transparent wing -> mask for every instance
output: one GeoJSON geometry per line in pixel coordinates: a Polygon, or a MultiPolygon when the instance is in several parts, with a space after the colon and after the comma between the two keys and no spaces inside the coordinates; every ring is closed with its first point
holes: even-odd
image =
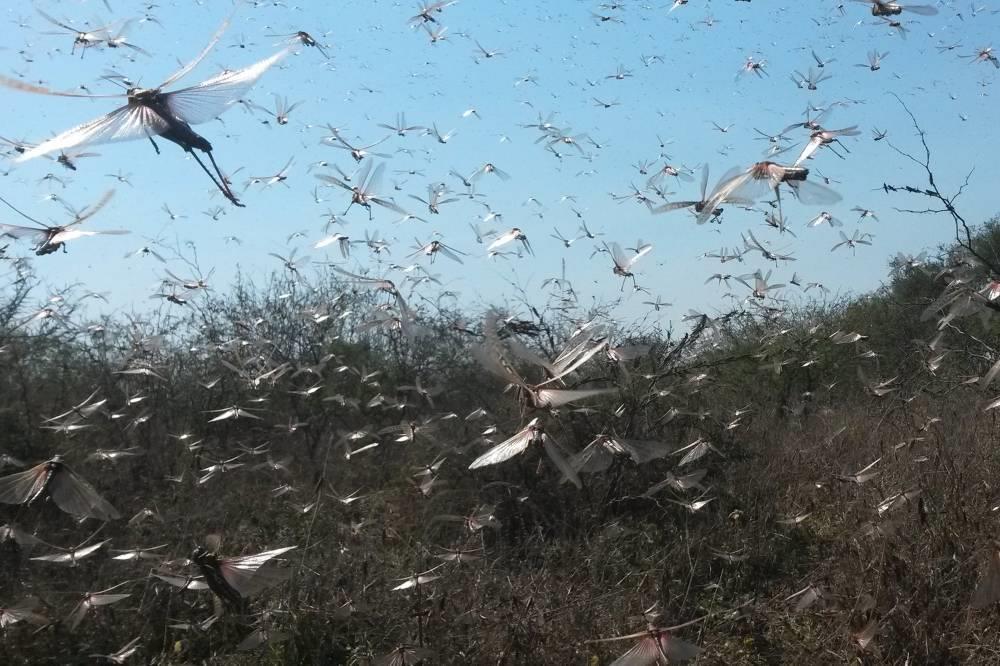
{"type": "Polygon", "coordinates": [[[370,201],[376,204],[404,215],[408,214],[407,211],[390,200],[379,197],[369,197],[370,201]]]}
{"type": "Polygon", "coordinates": [[[670,453],[671,449],[670,445],[662,442],[642,440],[625,440],[621,439],[617,440],[630,455],[635,463],[640,464],[664,457],[670,453]]]}
{"type": "Polygon", "coordinates": [[[613,662],[610,666],[653,666],[661,662],[661,654],[655,638],[651,637],[644,638],[613,662]]]}
{"type": "Polygon", "coordinates": [[[811,205],[830,205],[838,203],[842,198],[837,192],[824,185],[810,181],[789,181],[787,184],[793,189],[798,199],[803,203],[811,205]]]}
{"type": "Polygon", "coordinates": [[[242,596],[252,596],[269,587],[284,581],[289,572],[276,566],[272,559],[297,547],[291,546],[242,557],[226,558],[219,563],[219,571],[228,584],[242,596]]]}
{"type": "Polygon", "coordinates": [[[653,208],[651,211],[653,214],[657,214],[694,206],[701,202],[697,201],[679,201],[677,202],[669,202],[653,208]]]}
{"type": "Polygon", "coordinates": [[[25,92],[55,96],[81,98],[97,99],[106,98],[120,98],[125,96],[121,94],[112,94],[96,95],[84,93],[78,93],[70,91],[56,91],[43,86],[35,85],[19,80],[0,75],[0,85],[13,89],[25,92]]]}
{"type": "Polygon", "coordinates": [[[222,23],[203,50],[194,58],[164,81],[159,87],[162,89],[179,80],[191,71],[205,58],[222,36],[228,27],[232,17],[231,13],[222,23]]]}
{"type": "Polygon", "coordinates": [[[47,230],[30,227],[26,227],[14,225],[0,224],[0,236],[8,236],[16,239],[31,238],[37,242],[44,241],[47,236],[47,230]]]}
{"type": "Polygon", "coordinates": [[[166,102],[171,111],[179,118],[190,124],[198,124],[210,121],[225,111],[245,94],[269,68],[288,55],[290,49],[284,49],[267,58],[245,68],[221,73],[194,86],[167,93],[166,102]]]}
{"type": "Polygon", "coordinates": [[[315,177],[323,181],[337,186],[349,192],[353,192],[353,187],[352,187],[343,181],[333,176],[328,175],[324,174],[317,174],[315,177]]]}
{"type": "Polygon", "coordinates": [[[28,150],[16,158],[14,162],[21,162],[54,152],[66,150],[77,146],[133,140],[160,134],[168,129],[168,123],[152,110],[143,106],[124,106],[105,115],[72,128],[28,150]]]}
{"type": "Polygon", "coordinates": [[[46,462],[30,469],[0,478],[0,502],[8,504],[23,504],[32,500],[43,490],[46,477],[46,462]]]}
{"type": "Polygon", "coordinates": [[[373,179],[369,179],[374,164],[374,160],[370,158],[367,158],[360,167],[353,179],[355,182],[359,183],[359,189],[365,192],[370,192],[373,190],[372,183],[373,179]]]}
{"type": "Polygon", "coordinates": [[[525,381],[499,361],[499,353],[496,349],[493,344],[485,343],[471,349],[471,354],[486,370],[499,377],[509,382],[522,387],[526,387],[525,381]]]}
{"type": "Polygon", "coordinates": [[[575,469],[570,464],[562,454],[558,447],[550,437],[546,436],[542,442],[544,450],[550,459],[563,476],[571,482],[578,488],[582,488],[582,483],[575,469]]]}
{"type": "Polygon", "coordinates": [[[616,389],[610,388],[604,389],[570,390],[559,390],[545,389],[538,391],[539,402],[549,407],[558,407],[573,402],[613,392],[616,389]]]}
{"type": "Polygon", "coordinates": [[[991,556],[990,560],[985,573],[973,594],[970,604],[974,609],[981,609],[996,603],[1000,598],[1000,551],[994,551],[991,556]]]}
{"type": "Polygon", "coordinates": [[[49,622],[44,616],[34,611],[41,605],[37,598],[29,596],[11,606],[0,609],[0,628],[5,628],[10,625],[22,621],[26,621],[37,626],[45,625],[49,622]]]}
{"type": "Polygon", "coordinates": [[[507,440],[489,450],[470,464],[469,469],[473,469],[496,464],[503,462],[521,453],[527,448],[531,441],[532,432],[528,427],[507,440]]]}
{"type": "Polygon", "coordinates": [[[588,473],[597,473],[605,471],[610,467],[614,459],[614,455],[606,448],[601,440],[596,440],[570,459],[570,464],[577,472],[588,473]]]}
{"type": "Polygon", "coordinates": [[[626,270],[630,263],[629,258],[624,252],[620,245],[616,242],[612,242],[608,248],[612,255],[613,260],[615,264],[626,270]]]}
{"type": "Polygon", "coordinates": [[[105,521],[120,518],[120,514],[112,505],[99,495],[89,483],[77,475],[64,465],[54,472],[49,483],[49,491],[53,500],[60,509],[72,515],[90,517],[105,521]]]}

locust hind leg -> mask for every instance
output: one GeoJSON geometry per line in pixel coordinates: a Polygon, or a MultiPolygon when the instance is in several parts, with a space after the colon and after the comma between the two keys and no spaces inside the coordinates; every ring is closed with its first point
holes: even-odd
{"type": "Polygon", "coordinates": [[[245,204],[241,203],[232,191],[225,177],[218,166],[214,158],[213,152],[210,149],[207,154],[222,186],[224,193],[231,202],[238,207],[245,207],[245,204]]]}
{"type": "MultiPolygon", "coordinates": [[[[190,153],[195,160],[212,181],[222,194],[235,205],[239,207],[244,207],[244,204],[240,203],[225,184],[216,177],[205,165],[192,148],[185,148],[186,151],[190,153]]],[[[218,173],[218,168],[213,159],[212,162],[218,173]]],[[[211,157],[211,152],[206,153],[211,157]]]]}

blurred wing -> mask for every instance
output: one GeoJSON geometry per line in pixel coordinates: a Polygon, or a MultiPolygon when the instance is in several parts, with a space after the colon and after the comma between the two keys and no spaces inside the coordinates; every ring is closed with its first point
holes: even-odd
{"type": "Polygon", "coordinates": [[[66,242],[84,237],[104,235],[124,235],[132,233],[127,230],[103,230],[99,231],[91,230],[71,229],[59,233],[53,236],[51,240],[52,243],[66,242]]]}
{"type": "Polygon", "coordinates": [[[665,456],[669,454],[671,449],[670,445],[662,442],[642,440],[622,440],[617,440],[632,458],[635,463],[640,464],[648,462],[665,456]]]}
{"type": "Polygon", "coordinates": [[[613,260],[619,267],[627,269],[630,263],[629,258],[624,252],[620,245],[616,242],[612,242],[609,247],[613,260]]]}
{"type": "Polygon", "coordinates": [[[0,236],[8,236],[17,239],[21,239],[29,237],[33,237],[36,242],[44,241],[47,236],[47,230],[30,227],[26,227],[14,225],[0,224],[0,236]]]}
{"type": "Polygon", "coordinates": [[[12,540],[24,550],[29,550],[35,546],[41,544],[45,544],[44,541],[22,530],[14,524],[5,524],[0,527],[0,545],[12,540]]]}
{"type": "Polygon", "coordinates": [[[511,383],[522,387],[526,387],[524,380],[500,362],[500,356],[494,345],[487,343],[471,348],[471,354],[486,370],[499,377],[511,383]]]}
{"type": "Polygon", "coordinates": [[[268,587],[284,581],[288,575],[288,571],[276,567],[270,560],[297,547],[291,546],[268,551],[253,555],[225,559],[220,562],[219,571],[228,584],[242,596],[253,596],[268,587]]]}
{"type": "Polygon", "coordinates": [[[96,99],[94,98],[120,98],[124,96],[120,94],[97,95],[82,93],[56,91],[42,86],[33,85],[17,79],[14,79],[0,75],[0,85],[13,89],[25,92],[55,96],[96,99]]]}
{"type": "Polygon", "coordinates": [[[533,365],[544,368],[552,374],[556,374],[556,369],[544,359],[539,356],[515,337],[512,336],[507,338],[504,342],[514,356],[533,365]]]}
{"type": "Polygon", "coordinates": [[[24,504],[35,498],[43,489],[46,477],[46,464],[44,463],[30,469],[0,478],[0,502],[8,504],[24,504]]]}
{"type": "Polygon", "coordinates": [[[166,121],[147,106],[124,106],[98,118],[72,128],[32,148],[15,158],[14,162],[21,162],[57,151],[61,151],[78,146],[132,140],[158,135],[167,130],[169,126],[166,121]]]}
{"type": "Polygon", "coordinates": [[[517,233],[513,231],[508,231],[495,239],[487,248],[487,252],[490,252],[501,247],[506,244],[511,242],[517,237],[517,233]]]}
{"type": "Polygon", "coordinates": [[[380,163],[372,171],[371,168],[372,161],[369,157],[369,170],[372,175],[368,179],[368,172],[364,172],[364,178],[360,179],[365,183],[363,188],[366,193],[371,193],[378,194],[385,169],[385,162],[380,163]]]}
{"type": "Polygon", "coordinates": [[[289,50],[285,49],[265,59],[240,70],[223,72],[196,85],[166,94],[166,104],[178,118],[190,124],[198,124],[210,121],[220,115],[243,96],[268,69],[288,54],[289,50]]]}
{"type": "Polygon", "coordinates": [[[679,201],[675,202],[668,202],[654,208],[650,211],[654,214],[658,214],[668,212],[693,206],[699,203],[698,201],[679,201]]]}
{"type": "Polygon", "coordinates": [[[530,429],[524,429],[507,440],[489,450],[470,464],[469,469],[473,469],[496,464],[503,462],[523,452],[527,447],[531,440],[531,433],[530,429]]]}
{"type": "Polygon", "coordinates": [[[701,649],[692,644],[677,638],[665,632],[659,635],[659,643],[663,653],[671,664],[680,663],[694,659],[699,655],[701,649]]]}
{"type": "Polygon", "coordinates": [[[0,609],[0,628],[5,628],[9,625],[22,621],[26,621],[37,626],[48,624],[48,619],[34,611],[40,606],[40,602],[36,598],[28,596],[13,606],[0,609]]]}
{"type": "Polygon", "coordinates": [[[100,606],[113,604],[123,600],[131,596],[130,593],[125,593],[121,594],[94,594],[89,596],[89,601],[92,606],[100,606]]]}
{"type": "Polygon", "coordinates": [[[72,515],[90,517],[104,521],[120,518],[118,511],[95,491],[89,483],[74,473],[64,465],[53,474],[49,483],[49,491],[53,500],[60,509],[72,515]]]}
{"type": "Polygon", "coordinates": [[[543,438],[543,448],[550,459],[563,476],[575,485],[578,489],[582,487],[582,483],[576,471],[565,458],[550,437],[547,436],[543,438]]]}
{"type": "Polygon", "coordinates": [[[390,200],[378,197],[371,197],[369,200],[374,203],[403,215],[408,215],[407,211],[390,200]]]}
{"type": "Polygon", "coordinates": [[[653,666],[661,662],[661,654],[654,637],[646,637],[613,662],[610,666],[653,666]]]}
{"type": "Polygon", "coordinates": [[[792,166],[798,166],[810,157],[820,146],[822,142],[819,138],[811,138],[806,144],[792,166]]]}
{"type": "MultiPolygon", "coordinates": [[[[541,386],[556,381],[564,377],[573,372],[587,362],[596,354],[605,348],[602,343],[597,343],[590,348],[579,355],[570,363],[564,367],[560,368],[558,372],[550,379],[538,385],[541,386]]],[[[560,359],[557,359],[556,366],[558,369],[560,359]]]]}
{"type": "Polygon", "coordinates": [[[597,473],[605,471],[611,466],[614,458],[613,454],[605,447],[601,441],[594,441],[577,454],[570,459],[570,464],[576,472],[589,473],[597,473]]]}
{"type": "Polygon", "coordinates": [[[830,188],[824,185],[810,181],[790,181],[786,183],[794,190],[796,196],[802,203],[812,205],[830,205],[838,203],[842,198],[839,194],[830,188]]]}
{"type": "Polygon", "coordinates": [[[173,586],[186,590],[196,590],[209,589],[208,585],[203,578],[198,577],[184,576],[168,573],[154,573],[153,576],[173,586]]]}
{"type": "Polygon", "coordinates": [[[981,609],[996,603],[1000,598],[1000,551],[994,551],[991,557],[985,574],[973,594],[970,603],[973,609],[981,609]]]}
{"type": "Polygon", "coordinates": [[[232,17],[231,13],[222,23],[203,50],[193,59],[163,82],[158,88],[162,89],[179,80],[191,71],[205,58],[222,36],[228,27],[232,17]]]}
{"type": "Polygon", "coordinates": [[[565,390],[543,389],[538,391],[539,402],[544,405],[554,408],[573,402],[613,392],[616,389],[610,388],[603,389],[571,390],[565,390]]]}

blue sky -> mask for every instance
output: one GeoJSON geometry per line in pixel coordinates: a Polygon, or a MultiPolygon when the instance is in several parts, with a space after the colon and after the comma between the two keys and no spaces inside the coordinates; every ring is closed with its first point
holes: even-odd
{"type": "MultiPolygon", "coordinates": [[[[925,202],[885,196],[881,183],[922,185],[921,174],[886,145],[918,150],[911,124],[890,92],[904,99],[926,130],[940,184],[950,192],[976,167],[960,206],[968,220],[982,221],[1000,210],[994,192],[999,179],[995,86],[1000,70],[968,57],[1000,33],[996,2],[939,3],[937,16],[902,15],[906,39],[872,17],[867,4],[826,2],[690,2],[670,12],[670,3],[623,2],[624,10],[603,9],[598,2],[506,2],[463,0],[436,15],[448,38],[432,46],[425,32],[407,27],[417,3],[243,3],[218,47],[181,85],[196,83],[225,67],[240,68],[275,52],[281,34],[305,29],[326,45],[331,61],[306,48],[265,75],[248,99],[271,107],[273,92],[302,103],[286,127],[268,126],[238,105],[196,130],[214,143],[216,158],[242,191],[247,177],[273,174],[294,156],[287,186],[251,187],[242,195],[247,208],[235,209],[213,193],[208,180],[177,146],[162,141],[159,157],[145,141],[97,146],[73,173],[44,158],[4,167],[3,196],[42,220],[64,221],[61,205],[45,198],[51,192],[80,207],[114,186],[117,196],[87,227],[131,229],[129,236],[81,239],[63,253],[35,259],[36,272],[51,286],[83,281],[90,290],[110,292],[111,308],[146,310],[164,272],[159,261],[124,255],[156,238],[171,247],[193,243],[215,289],[224,289],[238,269],[256,275],[281,268],[269,252],[309,254],[315,260],[341,260],[335,248],[312,250],[322,236],[326,210],[343,213],[348,194],[329,187],[315,203],[313,162],[325,160],[347,170],[354,165],[346,153],[320,144],[328,123],[353,141],[372,142],[389,134],[376,124],[393,122],[399,111],[412,123],[456,132],[444,146],[429,136],[392,137],[375,149],[390,154],[385,187],[405,209],[428,220],[393,224],[399,215],[376,207],[374,221],[355,206],[339,231],[361,239],[367,230],[392,241],[390,262],[409,265],[415,237],[426,243],[436,231],[445,243],[467,253],[462,266],[441,257],[428,267],[444,284],[421,288],[429,298],[439,289],[454,290],[472,310],[509,300],[514,282],[535,293],[543,278],[558,275],[562,258],[582,303],[616,298],[621,288],[606,254],[591,257],[595,242],[584,238],[567,249],[549,234],[578,235],[577,208],[591,229],[627,248],[641,239],[655,248],[637,264],[637,280],[649,293],[625,291],[616,316],[643,317],[656,296],[675,304],[662,317],[677,320],[689,309],[728,308],[727,288],[703,282],[715,272],[742,274],[773,269],[775,281],[822,282],[836,294],[869,290],[884,277],[889,256],[932,248],[953,235],[947,217],[897,214],[892,206],[921,207],[925,202]],[[633,165],[646,160],[662,165],[660,137],[672,164],[693,168],[710,163],[714,180],[726,170],[762,159],[766,143],[755,138],[754,127],[771,134],[802,119],[806,105],[846,101],[823,124],[832,129],[856,124],[863,134],[845,141],[845,160],[824,149],[807,165],[832,179],[843,200],[827,209],[842,220],[848,237],[857,229],[874,234],[873,246],[829,251],[840,238],[830,227],[805,227],[823,208],[784,201],[792,238],[763,226],[763,214],[728,206],[721,224],[698,226],[686,211],[654,216],[635,201],[612,200],[646,181],[633,165]],[[487,208],[464,198],[433,216],[408,194],[424,197],[431,181],[459,187],[448,171],[468,172],[489,161],[512,175],[509,181],[485,177],[478,189],[503,220],[491,224],[500,232],[517,225],[527,233],[537,256],[490,260],[469,227],[487,208]],[[519,126],[552,114],[554,125],[591,136],[586,159],[569,147],[561,160],[534,142],[540,132],[519,126]],[[739,245],[746,230],[798,260],[776,266],[753,254],[741,265],[699,257],[705,252],[739,245]],[[832,76],[814,91],[797,88],[789,77],[814,65],[810,50],[831,61],[823,70],[832,76]],[[735,76],[748,57],[765,61],[766,77],[735,76]],[[878,72],[858,66],[872,49],[889,53],[878,72]],[[476,62],[474,41],[504,54],[476,62]],[[879,219],[857,222],[854,205],[875,210],[879,219]],[[216,205],[227,211],[216,222],[202,212],[216,205]],[[613,15],[621,21],[596,21],[590,12],[613,15]],[[42,178],[49,172],[67,181],[64,187],[42,178]],[[875,127],[889,132],[885,141],[871,139],[875,127]],[[185,218],[169,221],[163,203],[185,218]],[[108,174],[130,174],[128,186],[108,174]],[[631,76],[609,79],[622,66],[631,76]],[[604,109],[593,98],[620,104],[604,109]]],[[[153,57],[102,48],[71,56],[72,36],[40,34],[54,29],[25,5],[5,7],[6,49],[0,52],[0,72],[66,90],[85,84],[92,92],[116,92],[99,78],[110,68],[152,87],[200,50],[230,9],[229,3],[181,1],[151,10],[160,23],[136,23],[127,35],[153,57]]],[[[37,141],[115,108],[117,101],[55,98],[2,90],[5,112],[0,134],[10,139],[37,141]]],[[[101,1],[38,3],[46,12],[77,26],[143,16],[145,3],[110,0],[112,14],[101,1]]],[[[404,274],[379,270],[363,246],[357,246],[344,268],[370,267],[399,281],[404,274]]],[[[669,199],[697,199],[697,183],[679,182],[669,199]]],[[[799,144],[809,137],[802,130],[789,133],[799,144]]],[[[169,263],[176,274],[190,273],[182,263],[169,263]]],[[[748,291],[734,282],[731,290],[742,298],[748,291]]],[[[794,161],[798,145],[778,160],[794,161]]],[[[20,223],[5,211],[0,222],[20,223]]],[[[793,286],[784,296],[801,298],[793,286]]]]}

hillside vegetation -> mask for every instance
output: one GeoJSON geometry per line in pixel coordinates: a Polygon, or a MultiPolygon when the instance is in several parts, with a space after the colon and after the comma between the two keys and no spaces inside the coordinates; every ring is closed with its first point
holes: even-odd
{"type": "Polygon", "coordinates": [[[417,324],[392,316],[402,297],[338,275],[277,274],[261,285],[243,277],[227,294],[203,293],[183,306],[85,324],[86,301],[73,289],[47,300],[26,271],[9,289],[0,316],[0,447],[4,476],[58,454],[123,516],[110,522],[77,521],[43,496],[27,505],[0,505],[0,521],[8,524],[0,558],[0,608],[32,596],[38,618],[7,627],[0,654],[2,664],[89,663],[139,637],[140,661],[152,663],[293,664],[439,663],[484,664],[610,664],[637,641],[586,643],[644,630],[644,611],[656,606],[658,627],[688,623],[675,636],[700,648],[699,664],[990,664],[1000,659],[995,600],[1000,600],[1000,555],[994,542],[999,504],[995,373],[1000,332],[996,323],[1000,230],[996,219],[932,257],[896,259],[881,289],[853,299],[768,310],[748,305],[722,315],[688,315],[676,329],[623,327],[576,305],[566,285],[550,285],[548,295],[484,314],[412,305],[417,324]],[[151,574],[200,573],[184,559],[212,533],[221,536],[221,554],[234,556],[296,546],[275,560],[280,579],[236,612],[206,590],[182,590],[151,574]],[[563,350],[594,355],[545,389],[607,391],[547,410],[530,405],[529,389],[559,368],[563,350]],[[498,464],[468,469],[473,460],[537,419],[548,440],[498,464]],[[578,454],[601,434],[650,453],[648,462],[606,452],[585,459],[578,454]],[[74,629],[71,613],[85,593],[112,589],[129,597],[88,611],[74,629]],[[74,566],[31,558],[107,539],[109,543],[74,566]],[[115,560],[114,550],[160,547],[143,560],[115,560]],[[403,644],[414,646],[411,661],[375,661],[403,644]],[[510,389],[504,372],[526,383],[510,389]]]}

